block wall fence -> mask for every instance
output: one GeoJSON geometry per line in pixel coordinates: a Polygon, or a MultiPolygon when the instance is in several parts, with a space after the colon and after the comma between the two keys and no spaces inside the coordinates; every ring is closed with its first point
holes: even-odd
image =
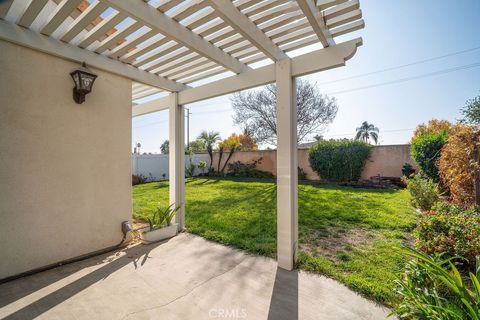
{"type": "MultiPolygon", "coordinates": [[[[374,176],[395,177],[402,177],[402,167],[405,163],[409,163],[416,167],[416,165],[410,156],[410,145],[404,144],[402,145],[394,145],[374,146],[370,157],[367,161],[361,177],[363,179],[369,179],[374,176]]],[[[154,181],[168,179],[168,155],[159,154],[145,155],[134,154],[132,157],[132,172],[135,174],[141,174],[154,181]]],[[[261,163],[257,165],[257,169],[270,172],[275,175],[276,173],[276,150],[267,150],[263,151],[235,152],[229,162],[239,161],[245,163],[251,162],[262,158],[261,163]]],[[[308,149],[298,149],[298,165],[306,172],[308,180],[318,180],[319,176],[313,171],[309,164],[308,157],[308,149]]],[[[200,154],[195,154],[192,158],[192,163],[197,164],[201,161],[207,161],[207,167],[210,161],[208,154],[204,153],[200,154]]],[[[218,154],[215,152],[213,161],[215,169],[218,163],[218,154]]],[[[228,153],[224,153],[222,160],[222,166],[228,155],[228,153]]],[[[185,161],[187,167],[190,161],[187,155],[185,161]]],[[[195,173],[199,174],[200,170],[196,169],[195,173]]]]}

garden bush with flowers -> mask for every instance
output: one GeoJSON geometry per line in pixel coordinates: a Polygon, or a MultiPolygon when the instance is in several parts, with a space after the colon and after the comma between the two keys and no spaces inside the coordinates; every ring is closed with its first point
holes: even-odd
{"type": "Polygon", "coordinates": [[[416,227],[414,231],[414,249],[406,256],[410,258],[396,284],[395,290],[400,298],[392,313],[402,319],[480,319],[480,214],[479,199],[475,199],[475,181],[479,175],[480,129],[478,124],[462,121],[455,125],[446,121],[432,120],[427,124],[419,124],[412,140],[412,155],[421,170],[414,177],[404,178],[411,195],[412,205],[417,208],[418,216],[416,227]]]}

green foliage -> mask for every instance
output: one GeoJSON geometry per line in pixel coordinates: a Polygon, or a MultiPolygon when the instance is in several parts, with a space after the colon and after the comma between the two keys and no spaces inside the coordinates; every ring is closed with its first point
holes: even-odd
{"type": "Polygon", "coordinates": [[[407,163],[405,163],[402,168],[402,174],[406,177],[410,177],[414,172],[415,174],[415,170],[411,164],[407,163]]]}
{"type": "Polygon", "coordinates": [[[417,249],[430,254],[437,253],[441,253],[448,257],[461,256],[465,258],[467,263],[465,267],[473,269],[476,263],[476,257],[480,255],[480,213],[473,209],[464,210],[455,205],[444,203],[438,203],[431,213],[421,215],[418,220],[417,227],[414,233],[416,238],[415,245],[417,249]]]}
{"type": "Polygon", "coordinates": [[[466,101],[466,105],[465,106],[461,111],[461,112],[463,116],[462,122],[470,124],[479,125],[480,123],[480,95],[472,99],[466,101]]]}
{"type": "Polygon", "coordinates": [[[411,143],[411,155],[422,171],[428,177],[436,182],[439,182],[439,174],[437,162],[440,157],[442,148],[448,140],[448,130],[443,130],[438,132],[425,132],[414,138],[411,143]]]}
{"type": "Polygon", "coordinates": [[[205,143],[206,149],[209,155],[210,161],[209,171],[213,170],[212,169],[213,161],[213,150],[217,143],[217,142],[221,140],[220,134],[218,132],[212,131],[208,132],[206,131],[202,131],[200,135],[197,138],[198,141],[201,141],[205,143]]]}
{"type": "Polygon", "coordinates": [[[262,157],[257,160],[253,161],[249,163],[243,163],[239,161],[236,161],[232,163],[228,163],[227,175],[234,177],[249,178],[268,179],[272,179],[276,177],[273,174],[269,172],[256,169],[257,164],[261,163],[262,157]]]}
{"type": "Polygon", "coordinates": [[[366,121],[364,121],[360,127],[356,128],[356,133],[355,140],[360,140],[366,142],[367,144],[371,138],[377,145],[378,139],[379,129],[372,124],[370,124],[366,121]]]}
{"type": "Polygon", "coordinates": [[[168,154],[169,152],[169,140],[165,140],[161,145],[160,147],[162,155],[163,154],[168,154]]]}
{"type": "Polygon", "coordinates": [[[204,175],[205,172],[205,168],[206,170],[207,165],[206,161],[202,160],[198,162],[197,167],[201,170],[204,175]]]}
{"type": "Polygon", "coordinates": [[[185,167],[185,175],[188,177],[193,177],[194,175],[195,170],[196,166],[193,162],[190,162],[188,166],[185,167]]]}
{"type": "Polygon", "coordinates": [[[132,174],[132,186],[139,185],[137,184],[142,184],[146,183],[146,182],[148,178],[143,175],[136,175],[132,174]]]}
{"type": "Polygon", "coordinates": [[[319,175],[321,179],[325,179],[333,181],[356,181],[360,178],[365,162],[370,155],[372,147],[363,141],[343,140],[320,141],[310,148],[309,153],[309,161],[312,168],[319,175]]]}
{"type": "Polygon", "coordinates": [[[414,207],[423,210],[428,211],[438,202],[440,195],[438,184],[437,184],[430,179],[426,179],[417,174],[413,178],[409,179],[404,178],[403,181],[407,184],[407,188],[411,195],[411,202],[414,207]]]}
{"type": "Polygon", "coordinates": [[[396,280],[396,291],[401,299],[391,314],[396,315],[402,319],[470,320],[478,320],[480,316],[480,272],[469,273],[469,277],[464,279],[453,263],[454,260],[461,260],[451,258],[445,259],[440,255],[431,256],[409,248],[403,248],[403,252],[413,259],[406,264],[402,279],[396,280]]]}
{"type": "Polygon", "coordinates": [[[207,151],[206,147],[206,143],[205,140],[202,140],[198,139],[194,141],[191,141],[189,144],[189,149],[194,153],[203,153],[207,151]]]}
{"type": "Polygon", "coordinates": [[[149,230],[152,231],[159,229],[165,226],[170,226],[173,218],[176,214],[180,207],[181,206],[175,206],[174,202],[168,208],[162,209],[159,205],[152,215],[146,216],[145,219],[149,225],[149,230]]]}
{"type": "MultiPolygon", "coordinates": [[[[391,248],[400,245],[409,239],[416,215],[409,202],[410,196],[407,190],[349,188],[337,186],[300,184],[298,188],[299,224],[299,268],[321,273],[340,281],[350,288],[376,300],[390,305],[397,300],[392,290],[397,272],[402,269],[406,261],[404,256],[391,248]],[[335,242],[332,254],[325,254],[324,245],[335,242]],[[360,234],[367,234],[361,239],[349,237],[350,234],[360,234]],[[350,258],[342,260],[342,251],[347,252],[350,258]]],[[[186,181],[186,227],[188,232],[200,235],[204,238],[251,252],[275,258],[276,252],[276,186],[274,182],[247,182],[230,179],[193,178],[186,181]]],[[[161,181],[133,187],[133,203],[134,217],[138,218],[152,214],[159,201],[163,204],[168,203],[168,181],[161,181]]]]}

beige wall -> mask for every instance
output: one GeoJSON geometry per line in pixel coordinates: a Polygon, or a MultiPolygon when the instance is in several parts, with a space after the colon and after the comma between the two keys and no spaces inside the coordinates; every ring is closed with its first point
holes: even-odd
{"type": "Polygon", "coordinates": [[[0,255],[0,279],[26,271],[99,250],[117,244],[121,239],[121,222],[131,218],[131,81],[105,72],[93,70],[98,76],[91,94],[87,95],[85,104],[75,104],[72,98],[73,82],[68,74],[80,65],[6,42],[0,40],[0,255]]]}
{"type": "MultiPolygon", "coordinates": [[[[367,161],[364,169],[362,173],[362,179],[367,179],[378,175],[392,177],[401,177],[402,173],[401,170],[403,165],[407,162],[416,167],[410,156],[410,145],[387,145],[385,146],[375,146],[372,151],[371,157],[367,161]]],[[[270,172],[276,175],[276,151],[236,152],[232,157],[230,162],[239,161],[243,163],[251,162],[262,157],[262,163],[257,165],[257,169],[270,172]]],[[[308,149],[298,149],[298,166],[303,169],[307,175],[307,179],[312,180],[318,180],[319,176],[313,171],[309,164],[308,157],[308,149]]],[[[214,154],[214,168],[217,169],[218,159],[218,154],[214,154]]],[[[222,165],[228,156],[228,153],[222,157],[222,165]]]]}
{"type": "Polygon", "coordinates": [[[410,145],[386,145],[384,146],[377,146],[373,148],[370,159],[366,161],[365,167],[362,173],[362,179],[368,179],[374,176],[402,177],[402,173],[401,169],[406,162],[416,168],[416,165],[410,156],[410,145]]]}

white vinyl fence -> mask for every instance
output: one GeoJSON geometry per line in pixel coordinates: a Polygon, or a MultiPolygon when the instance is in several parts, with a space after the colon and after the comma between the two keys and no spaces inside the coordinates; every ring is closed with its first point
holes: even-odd
{"type": "MultiPolygon", "coordinates": [[[[152,181],[169,180],[169,159],[168,155],[160,154],[150,154],[148,155],[132,154],[132,174],[137,175],[142,175],[146,177],[148,181],[152,181]]],[[[192,157],[192,163],[196,165],[201,161],[206,161],[208,167],[210,161],[208,154],[194,154],[192,157]]],[[[185,165],[187,168],[190,164],[190,158],[186,154],[185,159],[185,165]]],[[[197,167],[195,170],[195,175],[200,174],[200,171],[197,167]]]]}

